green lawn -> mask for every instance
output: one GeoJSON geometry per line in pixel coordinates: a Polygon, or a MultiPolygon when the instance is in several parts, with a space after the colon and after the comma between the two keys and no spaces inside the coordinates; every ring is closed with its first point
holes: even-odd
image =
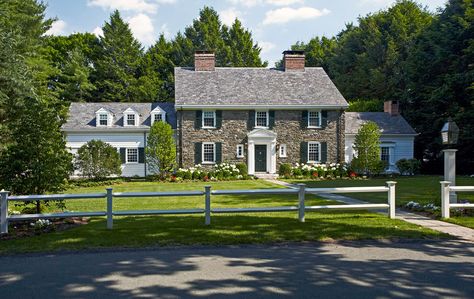
{"type": "MultiPolygon", "coordinates": [[[[95,218],[89,224],[65,231],[39,235],[28,238],[4,241],[0,241],[0,253],[8,253],[38,251],[70,250],[107,247],[136,247],[183,244],[237,244],[291,241],[305,241],[335,239],[402,238],[437,238],[445,235],[398,220],[390,220],[384,215],[362,211],[319,211],[306,213],[306,223],[298,223],[297,212],[229,214],[212,215],[212,226],[205,226],[203,215],[123,217],[114,217],[114,230],[106,230],[105,218],[95,218]]],[[[130,182],[112,186],[116,192],[143,191],[202,190],[205,185],[210,184],[213,189],[238,189],[279,188],[263,180],[253,181],[170,183],[130,182]]],[[[142,198],[114,199],[114,210],[203,208],[204,204],[203,197],[173,197],[169,198],[142,198]]],[[[212,196],[212,207],[251,207],[297,205],[296,195],[288,196],[212,196]]],[[[105,210],[105,200],[71,200],[66,202],[68,210],[79,211],[105,210]]],[[[102,192],[105,187],[98,187],[71,189],[66,193],[79,193],[102,192]]],[[[311,205],[335,203],[313,196],[308,196],[307,204],[311,205]]]]}
{"type": "MultiPolygon", "coordinates": [[[[396,202],[398,206],[402,206],[410,201],[414,201],[423,204],[433,203],[440,207],[440,181],[444,179],[440,176],[416,176],[414,177],[398,177],[393,179],[379,178],[364,180],[340,180],[328,181],[294,180],[286,180],[292,183],[304,183],[311,187],[317,188],[320,187],[341,187],[364,186],[380,186],[385,185],[385,181],[392,180],[397,182],[396,189],[396,202]]],[[[386,193],[353,193],[344,195],[369,202],[378,203],[384,203],[388,200],[386,193]]],[[[469,227],[474,228],[474,217],[470,216],[461,216],[457,217],[453,217],[448,221],[450,222],[469,227]]],[[[458,176],[456,179],[456,185],[474,185],[474,178],[465,176],[458,176]]],[[[457,197],[461,200],[468,200],[474,203],[474,192],[459,192],[457,197]]]]}

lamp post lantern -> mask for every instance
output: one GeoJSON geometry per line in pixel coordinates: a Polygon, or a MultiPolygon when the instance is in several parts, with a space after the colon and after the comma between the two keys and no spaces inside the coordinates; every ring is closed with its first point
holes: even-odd
{"type": "MultiPolygon", "coordinates": [[[[456,185],[455,184],[456,170],[455,171],[456,165],[455,159],[457,149],[452,148],[448,148],[443,150],[444,154],[444,181],[450,181],[452,186],[456,185]]],[[[457,144],[459,135],[459,129],[455,122],[450,118],[444,125],[441,131],[442,143],[448,146],[457,144]]],[[[451,191],[450,194],[450,203],[457,203],[457,196],[455,192],[451,191]]]]}

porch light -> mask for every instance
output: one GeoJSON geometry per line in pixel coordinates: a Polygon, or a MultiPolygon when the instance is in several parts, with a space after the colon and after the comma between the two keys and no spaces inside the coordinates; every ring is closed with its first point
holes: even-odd
{"type": "Polygon", "coordinates": [[[441,133],[442,139],[442,143],[446,145],[450,145],[457,144],[458,140],[459,132],[459,128],[455,122],[450,118],[449,118],[442,128],[441,133]]]}

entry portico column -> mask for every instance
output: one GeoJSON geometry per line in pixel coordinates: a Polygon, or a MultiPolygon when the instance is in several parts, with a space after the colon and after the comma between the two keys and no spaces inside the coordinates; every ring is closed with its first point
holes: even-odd
{"type": "Polygon", "coordinates": [[[254,162],[255,156],[255,144],[253,140],[248,140],[248,154],[247,152],[248,160],[248,174],[250,175],[254,175],[255,173],[255,160],[254,162]]]}

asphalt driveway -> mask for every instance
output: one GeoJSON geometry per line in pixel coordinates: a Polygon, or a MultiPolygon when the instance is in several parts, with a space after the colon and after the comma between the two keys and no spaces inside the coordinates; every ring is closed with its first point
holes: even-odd
{"type": "Polygon", "coordinates": [[[159,248],[140,250],[127,250],[7,256],[0,257],[0,298],[116,298],[120,297],[167,298],[250,298],[255,297],[340,298],[474,298],[474,243],[449,240],[435,241],[431,240],[403,241],[351,241],[335,243],[307,243],[264,246],[159,248]]]}

